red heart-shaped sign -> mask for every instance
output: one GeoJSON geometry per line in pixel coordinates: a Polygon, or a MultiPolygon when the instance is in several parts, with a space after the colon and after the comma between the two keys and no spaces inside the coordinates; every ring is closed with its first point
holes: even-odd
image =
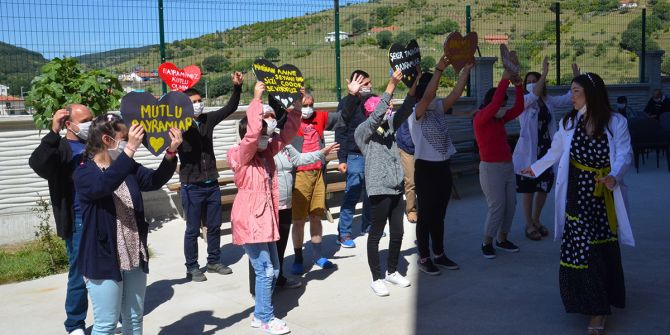
{"type": "Polygon", "coordinates": [[[184,91],[192,87],[201,79],[202,75],[200,68],[194,65],[189,65],[182,69],[177,68],[173,63],[168,62],[160,65],[158,69],[160,78],[164,81],[171,90],[176,91],[184,91]]]}
{"type": "Polygon", "coordinates": [[[478,37],[476,32],[471,32],[463,36],[458,32],[451,32],[448,36],[444,43],[444,52],[450,61],[456,72],[459,72],[467,63],[474,63],[474,56],[477,49],[478,41],[478,37]]]}

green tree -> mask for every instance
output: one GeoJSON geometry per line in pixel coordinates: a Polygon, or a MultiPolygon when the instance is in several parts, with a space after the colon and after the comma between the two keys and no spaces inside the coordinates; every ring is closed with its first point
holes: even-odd
{"type": "Polygon", "coordinates": [[[208,88],[209,92],[208,93],[210,97],[217,97],[228,94],[233,88],[233,84],[231,78],[227,76],[222,76],[211,80],[208,84],[208,88]]]}
{"type": "Polygon", "coordinates": [[[653,7],[653,13],[652,15],[660,19],[662,22],[666,22],[666,23],[670,22],[670,3],[668,2],[657,2],[653,7]]]}
{"type": "Polygon", "coordinates": [[[38,129],[48,129],[54,112],[72,103],[80,103],[90,108],[94,115],[100,115],[112,109],[116,108],[123,93],[121,85],[116,77],[105,70],[95,70],[87,71],[73,58],[55,58],[41,68],[41,74],[35,78],[27,98],[27,102],[34,107],[35,111],[33,118],[35,124],[38,129]]]}
{"type": "Polygon", "coordinates": [[[424,71],[431,71],[434,66],[435,68],[436,62],[436,61],[434,57],[430,56],[424,56],[426,57],[422,57],[420,65],[423,72],[424,71]]]}
{"type": "Polygon", "coordinates": [[[366,21],[360,18],[357,18],[352,21],[352,33],[354,34],[358,34],[362,33],[366,31],[368,25],[366,21]]]}
{"type": "Polygon", "coordinates": [[[246,72],[250,71],[252,67],[254,60],[250,59],[245,59],[235,63],[231,66],[233,71],[246,72]]]}
{"type": "Polygon", "coordinates": [[[223,72],[229,69],[230,63],[223,55],[214,55],[206,57],[202,62],[202,65],[205,70],[211,72],[223,72]]]}
{"type": "Polygon", "coordinates": [[[405,46],[412,40],[414,39],[414,36],[410,33],[406,31],[399,31],[395,36],[393,40],[393,42],[405,46]]]}
{"type": "Polygon", "coordinates": [[[376,37],[377,39],[377,43],[381,49],[387,49],[391,44],[393,40],[393,36],[391,32],[387,31],[383,31],[379,33],[378,33],[376,37]]]}
{"type": "Polygon", "coordinates": [[[280,51],[278,48],[273,47],[269,47],[265,49],[264,54],[264,58],[273,61],[279,61],[280,51]]]}

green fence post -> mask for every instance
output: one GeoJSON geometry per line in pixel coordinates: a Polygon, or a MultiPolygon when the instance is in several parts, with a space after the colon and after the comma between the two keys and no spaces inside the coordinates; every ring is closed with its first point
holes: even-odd
{"type": "Polygon", "coordinates": [[[336,72],[336,96],[338,103],[341,99],[341,76],[340,53],[340,35],[339,12],[339,0],[334,0],[334,14],[335,36],[336,72]]]}
{"type": "Polygon", "coordinates": [[[645,74],[646,60],[646,8],[642,8],[642,25],[641,48],[639,66],[639,81],[642,83],[646,82],[645,74]]]}
{"type": "Polygon", "coordinates": [[[560,35],[560,2],[556,2],[555,5],[556,10],[555,15],[555,19],[556,41],[556,79],[557,85],[561,85],[561,70],[560,72],[561,66],[561,60],[560,55],[561,51],[560,47],[561,43],[560,35]]]}
{"type": "MultiPolygon", "coordinates": [[[[164,32],[163,5],[163,0],[158,0],[159,20],[160,47],[160,62],[161,64],[166,61],[165,48],[165,36],[164,32]]],[[[161,80],[162,93],[164,96],[167,92],[167,87],[166,83],[161,80]]]]}
{"type": "MultiPolygon", "coordinates": [[[[466,9],[466,34],[471,32],[471,6],[467,4],[466,9]]],[[[471,83],[469,80],[467,84],[467,89],[466,93],[469,98],[471,95],[471,83]]]]}

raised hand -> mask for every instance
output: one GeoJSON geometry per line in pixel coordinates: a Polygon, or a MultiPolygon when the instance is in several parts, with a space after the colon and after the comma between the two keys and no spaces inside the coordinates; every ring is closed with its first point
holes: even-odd
{"type": "Polygon", "coordinates": [[[242,73],[238,71],[235,71],[231,76],[232,81],[235,86],[241,86],[243,83],[244,77],[242,73]]]}
{"type": "Polygon", "coordinates": [[[355,74],[352,79],[351,81],[347,79],[348,87],[349,94],[354,95],[355,95],[360,91],[361,87],[365,85],[366,78],[364,76],[357,74],[355,74]]]}
{"type": "Polygon", "coordinates": [[[574,63],[570,66],[572,67],[573,77],[576,77],[580,75],[581,73],[581,71],[579,67],[576,63],[574,63]]]}
{"type": "Polygon", "coordinates": [[[264,83],[258,80],[254,88],[254,99],[262,100],[262,96],[265,91],[266,88],[264,83]]]}
{"type": "Polygon", "coordinates": [[[64,123],[66,119],[70,114],[66,109],[60,109],[53,114],[52,127],[52,131],[57,134],[58,134],[63,127],[64,123]]]}
{"type": "Polygon", "coordinates": [[[396,85],[402,80],[403,76],[402,72],[400,69],[396,69],[393,73],[390,79],[390,83],[396,85]]]}
{"type": "Polygon", "coordinates": [[[134,154],[139,147],[142,142],[145,133],[143,127],[139,124],[135,124],[130,127],[128,134],[128,142],[124,151],[129,157],[133,157],[134,154]]]}
{"type": "Polygon", "coordinates": [[[547,73],[548,75],[549,67],[549,59],[546,55],[543,60],[542,67],[542,76],[543,74],[546,78],[547,73]]]}
{"type": "Polygon", "coordinates": [[[446,67],[450,65],[451,63],[447,55],[443,55],[438,62],[437,67],[436,65],[436,70],[443,71],[447,68],[446,67]]]}
{"type": "Polygon", "coordinates": [[[169,130],[169,134],[171,141],[171,143],[168,149],[168,150],[172,152],[176,152],[178,148],[183,141],[183,137],[181,131],[178,129],[173,127],[169,130]]]}

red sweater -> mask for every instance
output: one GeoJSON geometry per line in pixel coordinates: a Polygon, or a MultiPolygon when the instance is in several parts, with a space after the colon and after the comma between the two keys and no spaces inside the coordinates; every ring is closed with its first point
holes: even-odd
{"type": "Polygon", "coordinates": [[[509,80],[502,79],[499,83],[495,92],[491,103],[477,112],[474,118],[474,130],[475,136],[479,150],[481,161],[494,163],[495,162],[512,162],[512,152],[507,140],[507,134],[505,128],[506,123],[515,119],[524,111],[524,101],[523,88],[516,85],[514,106],[508,110],[502,119],[495,118],[496,114],[505,102],[506,91],[510,83],[509,80]]]}

